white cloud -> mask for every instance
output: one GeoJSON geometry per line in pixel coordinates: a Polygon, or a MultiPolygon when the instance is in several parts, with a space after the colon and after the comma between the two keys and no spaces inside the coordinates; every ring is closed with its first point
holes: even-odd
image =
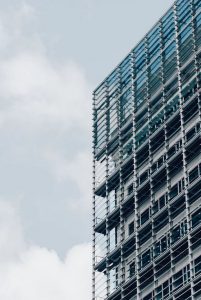
{"type": "Polygon", "coordinates": [[[25,246],[20,220],[11,204],[4,202],[1,199],[0,204],[0,265],[15,260],[18,256],[21,250],[23,250],[25,246]]]}
{"type": "Polygon", "coordinates": [[[14,122],[17,120],[28,121],[37,128],[45,124],[45,122],[56,122],[66,127],[74,125],[83,127],[89,124],[90,110],[89,88],[82,72],[74,63],[69,62],[63,65],[55,65],[42,54],[35,52],[24,52],[19,55],[10,57],[1,61],[0,78],[0,93],[7,103],[1,113],[4,117],[5,114],[4,122],[14,122]]]}
{"type": "Polygon", "coordinates": [[[44,152],[44,157],[48,162],[52,171],[53,177],[54,175],[59,182],[65,182],[71,179],[72,180],[77,183],[77,186],[80,192],[80,198],[78,202],[71,201],[70,204],[72,209],[79,210],[81,204],[81,208],[88,210],[91,206],[90,200],[92,196],[90,186],[91,188],[91,173],[92,167],[91,156],[86,152],[80,152],[76,155],[75,159],[71,161],[68,157],[64,157],[61,153],[51,149],[46,149],[44,152]]]}
{"type": "MultiPolygon", "coordinates": [[[[63,244],[68,248],[70,243],[71,230],[78,231],[81,237],[83,234],[78,225],[72,223],[75,218],[71,215],[73,210],[77,214],[83,214],[83,208],[89,209],[90,197],[90,157],[89,153],[90,133],[90,88],[84,73],[76,63],[71,61],[62,62],[52,61],[48,56],[46,47],[38,32],[34,31],[31,27],[37,16],[35,9],[25,3],[20,6],[0,14],[0,114],[1,163],[0,178],[2,185],[0,203],[0,299],[7,300],[87,300],[91,298],[91,245],[86,243],[78,245],[68,250],[63,260],[58,253],[63,244]],[[27,223],[34,228],[42,231],[47,225],[45,237],[51,236],[54,246],[49,248],[40,246],[33,238],[41,233],[30,234],[27,223]],[[59,232],[57,237],[52,236],[50,231],[56,232],[55,228],[63,228],[64,223],[69,229],[65,236],[59,232]],[[63,181],[67,191],[63,196],[60,190],[63,181]],[[59,208],[67,194],[66,204],[59,208]],[[60,220],[61,210],[66,220],[60,220]],[[22,200],[28,212],[23,211],[22,200]],[[48,193],[51,186],[55,194],[48,193]],[[71,188],[72,183],[75,187],[77,194],[71,188]],[[39,210],[34,215],[32,208],[39,210]],[[13,202],[19,206],[17,211],[13,202]],[[44,182],[39,181],[40,174],[44,182]],[[18,200],[17,195],[24,195],[18,200]],[[57,212],[53,213],[56,206],[57,212]],[[58,245],[59,237],[61,245],[58,245]],[[43,228],[37,225],[42,224],[43,228]],[[1,199],[10,199],[5,201],[1,199]]],[[[48,244],[44,237],[42,245],[48,244]]]]}
{"type": "MultiPolygon", "coordinates": [[[[7,30],[6,26],[5,15],[2,19],[2,25],[0,29],[3,33],[4,39],[9,41],[7,45],[8,50],[6,55],[0,55],[0,93],[1,97],[0,106],[0,135],[4,133],[7,128],[11,130],[17,141],[21,141],[21,137],[24,137],[22,145],[13,145],[12,149],[14,153],[13,156],[17,162],[16,149],[23,149],[23,153],[27,153],[33,160],[33,155],[32,151],[37,154],[37,159],[46,162],[47,171],[57,182],[61,181],[72,182],[76,185],[79,193],[83,195],[74,201],[76,208],[79,203],[83,206],[90,203],[90,182],[89,178],[91,177],[90,164],[91,158],[89,154],[90,150],[91,99],[90,90],[90,86],[86,79],[85,75],[81,68],[74,62],[70,61],[62,62],[53,61],[48,57],[45,45],[37,32],[30,34],[26,32],[23,25],[31,26],[28,24],[37,14],[33,8],[28,5],[24,4],[17,10],[7,13],[8,20],[12,17],[13,23],[7,30]],[[85,144],[84,148],[81,143],[81,139],[85,144]],[[33,43],[35,47],[30,47],[33,43]]],[[[71,192],[69,189],[69,199],[71,199],[71,192]]],[[[26,159],[26,164],[29,163],[26,159]]]]}
{"type": "MultiPolygon", "coordinates": [[[[77,63],[67,58],[66,61],[57,60],[55,55],[54,60],[50,59],[46,42],[40,37],[44,34],[39,32],[37,23],[38,11],[33,7],[27,5],[25,0],[21,6],[17,0],[6,12],[2,10],[0,14],[0,134],[1,143],[0,148],[1,153],[0,160],[1,167],[0,172],[1,189],[0,197],[10,199],[9,202],[19,204],[19,214],[26,237],[36,244],[53,248],[62,256],[68,247],[74,245],[76,240],[80,241],[89,240],[88,228],[90,222],[89,218],[91,202],[91,186],[90,182],[91,174],[90,142],[91,138],[91,103],[90,86],[83,70],[77,63]],[[76,219],[80,220],[81,225],[76,223],[76,219]],[[18,201],[17,196],[23,195],[18,201]],[[70,232],[71,227],[74,231],[70,232]],[[66,235],[64,240],[64,231],[66,235]]],[[[20,247],[19,239],[9,241],[12,249],[20,247]]],[[[0,246],[5,237],[0,235],[0,246]]],[[[8,261],[11,256],[15,257],[15,252],[8,255],[8,261]]],[[[52,253],[46,252],[51,258],[52,253]]],[[[6,256],[2,252],[2,257],[6,256]]]]}
{"type": "MultiPolygon", "coordinates": [[[[0,280],[1,284],[0,293],[0,299],[9,300],[57,300],[65,300],[67,299],[76,300],[80,299],[87,300],[91,299],[91,246],[88,244],[77,245],[68,251],[66,257],[62,262],[55,251],[33,245],[28,245],[23,239],[23,235],[21,227],[19,224],[19,218],[14,208],[4,202],[0,201],[0,219],[3,218],[4,227],[0,227],[0,235],[1,239],[0,244],[1,249],[6,247],[15,251],[16,256],[4,261],[0,261],[0,280]],[[13,245],[7,240],[2,240],[3,236],[7,236],[11,242],[14,238],[15,244],[13,245]],[[16,244],[22,245],[16,249],[16,244]],[[9,237],[8,235],[9,228],[9,237]]],[[[0,255],[2,259],[2,251],[0,255]]]]}

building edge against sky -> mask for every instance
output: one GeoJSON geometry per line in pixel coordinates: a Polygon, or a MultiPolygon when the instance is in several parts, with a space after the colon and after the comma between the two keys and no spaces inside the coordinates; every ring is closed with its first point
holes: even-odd
{"type": "Polygon", "coordinates": [[[201,58],[201,0],[178,0],[128,55],[98,87],[93,93],[93,154],[94,158],[93,181],[93,300],[121,300],[158,300],[162,299],[177,300],[201,299],[201,135],[201,76],[200,72],[201,58]]]}

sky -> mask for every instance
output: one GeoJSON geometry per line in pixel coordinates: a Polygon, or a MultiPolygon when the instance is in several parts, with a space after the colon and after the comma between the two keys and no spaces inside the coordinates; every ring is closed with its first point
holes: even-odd
{"type": "Polygon", "coordinates": [[[171,0],[23,0],[0,0],[0,167],[0,299],[9,300],[91,300],[91,195],[92,159],[91,155],[92,91],[154,24],[173,2],[171,0]]]}

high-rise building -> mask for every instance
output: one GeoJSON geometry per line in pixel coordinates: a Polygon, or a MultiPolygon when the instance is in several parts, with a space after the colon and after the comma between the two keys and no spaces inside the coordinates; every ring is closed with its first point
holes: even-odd
{"type": "Polygon", "coordinates": [[[189,300],[201,299],[201,75],[200,71],[201,61],[201,0],[178,0],[128,55],[97,88],[93,95],[94,168],[93,227],[93,300],[152,300],[189,300]]]}

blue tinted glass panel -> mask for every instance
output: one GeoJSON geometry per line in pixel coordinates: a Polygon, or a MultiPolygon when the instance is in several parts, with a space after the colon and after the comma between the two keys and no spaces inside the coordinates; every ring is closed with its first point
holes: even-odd
{"type": "Polygon", "coordinates": [[[137,59],[136,58],[135,64],[135,68],[137,74],[139,72],[145,67],[146,63],[146,54],[144,53],[142,53],[143,55],[137,59]]]}
{"type": "Polygon", "coordinates": [[[106,102],[107,89],[106,88],[105,81],[95,92],[94,96],[95,98],[95,107],[97,108],[102,107],[102,109],[105,108],[106,102]]]}
{"type": "Polygon", "coordinates": [[[168,27],[163,28],[163,42],[165,46],[174,36],[175,34],[175,28],[174,19],[172,19],[171,23],[166,26],[168,27]]]}
{"type": "Polygon", "coordinates": [[[156,25],[158,26],[154,28],[147,36],[147,40],[149,45],[153,44],[155,40],[159,39],[160,37],[160,29],[158,25],[156,25]]]}
{"type": "Polygon", "coordinates": [[[190,4],[188,7],[183,10],[181,14],[178,15],[178,29],[181,30],[191,21],[191,9],[190,4]]]}
{"type": "Polygon", "coordinates": [[[142,145],[147,139],[149,131],[148,128],[148,126],[144,127],[136,136],[136,146],[138,147],[142,145]]]}
{"type": "Polygon", "coordinates": [[[201,1],[199,0],[195,0],[193,1],[194,3],[194,8],[196,12],[200,11],[201,9],[201,1]]]}
{"type": "Polygon", "coordinates": [[[175,54],[176,48],[176,42],[175,41],[171,43],[164,51],[164,59],[167,60],[174,52],[175,54]]]}
{"type": "Polygon", "coordinates": [[[120,65],[121,82],[121,89],[122,89],[128,86],[131,82],[131,71],[132,73],[131,68],[131,61],[130,54],[120,65]]]}
{"type": "Polygon", "coordinates": [[[140,89],[145,83],[147,78],[147,74],[145,73],[144,73],[140,75],[137,79],[135,83],[136,85],[136,90],[140,89]]]}
{"type": "Polygon", "coordinates": [[[145,52],[145,41],[143,40],[134,50],[134,54],[136,58],[136,59],[140,56],[141,56],[142,53],[145,52]]]}
{"type": "Polygon", "coordinates": [[[116,68],[112,73],[107,79],[108,90],[109,94],[112,94],[113,93],[115,89],[117,89],[119,85],[119,80],[118,71],[116,68]]]}
{"type": "Polygon", "coordinates": [[[162,19],[163,26],[167,24],[167,22],[168,24],[171,19],[172,21],[172,17],[174,20],[174,13],[172,8],[171,8],[162,19]]]}
{"type": "Polygon", "coordinates": [[[102,148],[104,145],[106,141],[106,115],[103,115],[97,122],[95,126],[95,133],[96,131],[95,138],[95,143],[98,148],[102,148]]]}
{"type": "Polygon", "coordinates": [[[177,1],[177,13],[180,14],[186,9],[190,6],[190,1],[188,0],[179,0],[181,1],[177,1]]]}
{"type": "Polygon", "coordinates": [[[123,121],[127,119],[130,115],[132,112],[132,97],[131,88],[129,88],[120,98],[120,107],[121,121],[123,121]]]}
{"type": "Polygon", "coordinates": [[[186,27],[185,30],[180,33],[179,38],[179,42],[181,43],[185,42],[185,41],[192,33],[192,29],[191,25],[190,25],[186,27]]]}
{"type": "Polygon", "coordinates": [[[161,66],[161,57],[158,57],[150,66],[150,73],[151,75],[156,73],[159,69],[161,66]]]}
{"type": "Polygon", "coordinates": [[[201,23],[201,13],[196,17],[195,22],[195,24],[196,28],[200,27],[201,23]]]}
{"type": "Polygon", "coordinates": [[[160,43],[155,44],[150,50],[149,48],[149,59],[151,60],[154,56],[158,56],[160,53],[160,43]]]}

